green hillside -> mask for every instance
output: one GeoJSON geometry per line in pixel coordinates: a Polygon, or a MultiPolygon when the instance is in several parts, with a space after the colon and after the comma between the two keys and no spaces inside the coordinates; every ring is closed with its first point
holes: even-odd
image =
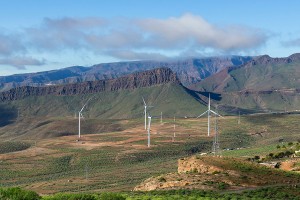
{"type": "Polygon", "coordinates": [[[10,138],[14,136],[18,137],[23,134],[26,137],[32,136],[40,138],[68,135],[77,133],[77,121],[74,115],[78,116],[78,112],[87,100],[91,98],[86,108],[83,112],[84,120],[82,127],[85,132],[93,133],[97,132],[123,130],[125,125],[116,123],[112,125],[111,122],[107,123],[103,122],[99,125],[98,120],[121,119],[127,119],[138,118],[142,121],[144,114],[144,108],[142,98],[143,96],[148,104],[155,107],[148,109],[152,116],[160,116],[162,111],[164,117],[173,117],[175,114],[177,117],[192,116],[196,116],[203,112],[206,108],[194,94],[179,84],[165,84],[150,87],[131,90],[126,90],[111,92],[102,92],[94,94],[70,96],[55,96],[51,95],[47,96],[30,97],[20,100],[0,104],[0,121],[3,123],[0,126],[0,134],[4,138],[10,138]]]}
{"type": "Polygon", "coordinates": [[[216,74],[193,86],[192,88],[199,91],[208,91],[220,94],[220,101],[213,102],[223,106],[224,110],[231,111],[243,110],[248,113],[253,112],[288,111],[295,111],[299,109],[300,97],[299,93],[300,83],[300,61],[297,54],[296,54],[286,58],[271,58],[268,56],[263,56],[254,61],[235,69],[226,69],[216,74]]]}
{"type": "Polygon", "coordinates": [[[147,88],[142,88],[131,90],[127,90],[108,92],[102,92],[95,94],[68,96],[56,96],[52,95],[44,96],[36,96],[28,97],[24,99],[0,104],[1,114],[2,117],[6,117],[10,114],[10,118],[39,117],[45,116],[50,117],[72,117],[80,110],[87,100],[91,98],[86,108],[83,113],[84,116],[92,118],[108,119],[117,119],[136,118],[143,115],[143,104],[142,97],[144,97],[148,104],[154,106],[151,110],[151,115],[160,115],[160,112],[163,112],[165,116],[175,116],[195,115],[205,110],[205,106],[199,103],[199,101],[185,88],[178,84],[167,84],[163,85],[152,86],[147,88]]]}
{"type": "Polygon", "coordinates": [[[266,63],[262,61],[263,56],[260,61],[259,58],[256,64],[249,63],[241,67],[234,69],[226,69],[206,79],[200,83],[195,86],[195,88],[208,91],[223,92],[233,92],[246,90],[261,91],[266,91],[271,90],[300,88],[300,61],[296,60],[292,62],[275,61],[277,60],[270,57],[271,61],[266,63]]]}

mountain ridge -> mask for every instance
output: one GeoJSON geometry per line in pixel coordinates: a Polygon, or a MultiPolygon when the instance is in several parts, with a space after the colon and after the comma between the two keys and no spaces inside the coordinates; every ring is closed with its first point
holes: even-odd
{"type": "Polygon", "coordinates": [[[0,77],[0,91],[4,91],[13,88],[21,86],[42,86],[48,84],[61,84],[82,82],[117,78],[121,76],[135,72],[148,70],[161,67],[171,68],[177,75],[183,85],[188,85],[199,81],[229,66],[238,66],[251,60],[253,58],[249,56],[225,56],[223,57],[191,58],[179,60],[161,61],[139,61],[121,62],[97,64],[90,67],[77,66],[64,68],[57,70],[25,74],[20,74],[0,77]]]}
{"type": "Polygon", "coordinates": [[[205,79],[199,83],[191,86],[190,88],[197,91],[217,93],[220,97],[218,102],[214,102],[224,107],[228,108],[227,111],[233,110],[233,111],[245,109],[252,110],[257,112],[284,111],[288,110],[293,111],[297,111],[299,106],[300,98],[300,54],[298,53],[282,58],[272,58],[267,55],[260,56],[245,64],[235,68],[229,67],[205,79]]]}
{"type": "Polygon", "coordinates": [[[170,83],[174,83],[181,84],[177,77],[175,73],[173,73],[171,69],[167,68],[159,68],[155,69],[141,72],[138,72],[118,78],[106,80],[88,81],[79,83],[69,84],[55,85],[35,87],[31,86],[26,86],[14,88],[10,90],[6,91],[0,93],[0,101],[4,102],[9,101],[22,99],[29,96],[37,96],[54,95],[58,96],[65,95],[72,95],[87,94],[108,91],[114,91],[128,89],[132,89],[144,87],[149,87],[155,85],[170,83]]]}
{"type": "MultiPolygon", "coordinates": [[[[258,57],[242,65],[235,67],[228,67],[198,83],[191,85],[189,88],[196,90],[205,91],[210,91],[220,93],[224,92],[241,91],[263,91],[285,89],[290,89],[290,86],[284,87],[284,84],[277,84],[260,87],[254,83],[259,83],[261,76],[263,81],[267,82],[270,80],[283,79],[282,76],[288,76],[289,74],[294,75],[290,71],[295,71],[298,65],[300,66],[300,53],[296,53],[287,57],[279,58],[273,58],[267,55],[258,56],[258,57]],[[283,70],[290,70],[289,72],[283,70]],[[297,66],[291,66],[296,64],[297,66]],[[289,66],[291,69],[287,69],[289,66]],[[254,75],[254,70],[256,70],[254,75]],[[248,80],[244,82],[244,80],[248,80]]],[[[295,89],[299,88],[293,87],[295,89]]],[[[300,83],[299,86],[300,89],[300,83]]]]}

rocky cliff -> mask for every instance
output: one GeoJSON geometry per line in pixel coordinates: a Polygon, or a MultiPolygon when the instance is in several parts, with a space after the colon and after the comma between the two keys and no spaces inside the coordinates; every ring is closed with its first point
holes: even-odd
{"type": "Polygon", "coordinates": [[[150,71],[139,72],[124,76],[119,78],[107,80],[89,81],[80,83],[59,85],[55,85],[40,87],[26,86],[14,88],[4,92],[0,93],[0,101],[2,102],[22,99],[29,96],[34,96],[57,95],[72,95],[94,93],[105,91],[114,91],[128,89],[132,89],[144,87],[149,87],[155,85],[170,83],[176,83],[181,84],[177,77],[175,73],[173,73],[171,69],[167,68],[157,68],[159,69],[148,70],[150,71]]]}

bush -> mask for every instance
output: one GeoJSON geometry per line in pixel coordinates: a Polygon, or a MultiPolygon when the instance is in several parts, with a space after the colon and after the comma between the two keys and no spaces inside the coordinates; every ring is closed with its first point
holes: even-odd
{"type": "Polygon", "coordinates": [[[97,200],[96,196],[89,194],[74,194],[62,193],[58,193],[52,196],[45,197],[42,199],[47,200],[97,200]]]}
{"type": "Polygon", "coordinates": [[[101,194],[99,199],[102,200],[126,200],[126,198],[119,194],[115,193],[103,193],[101,194]]]}
{"type": "Polygon", "coordinates": [[[269,153],[268,157],[269,156],[271,158],[275,155],[273,153],[269,153]]]}
{"type": "Polygon", "coordinates": [[[159,177],[158,181],[159,179],[159,182],[166,182],[166,179],[163,177],[159,177]]]}
{"type": "Polygon", "coordinates": [[[16,188],[0,188],[0,199],[7,200],[40,200],[41,198],[36,192],[32,191],[23,190],[23,189],[15,187],[16,188]]]}
{"type": "Polygon", "coordinates": [[[217,188],[221,190],[227,189],[229,186],[230,185],[224,182],[220,182],[219,184],[218,182],[217,188]]]}
{"type": "Polygon", "coordinates": [[[260,156],[256,156],[258,155],[254,156],[255,161],[256,160],[259,160],[260,158],[260,156]]]}
{"type": "Polygon", "coordinates": [[[3,153],[8,153],[13,152],[20,151],[30,148],[31,145],[28,143],[16,141],[12,142],[11,141],[9,142],[1,142],[0,145],[0,151],[1,155],[3,153]]]}

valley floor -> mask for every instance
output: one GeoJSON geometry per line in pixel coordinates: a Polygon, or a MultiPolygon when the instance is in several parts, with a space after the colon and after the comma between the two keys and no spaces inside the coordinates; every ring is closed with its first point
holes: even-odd
{"type": "MultiPolygon", "coordinates": [[[[35,191],[41,194],[53,194],[59,192],[77,192],[129,191],[146,179],[151,177],[158,178],[165,174],[172,173],[177,174],[177,160],[192,155],[211,152],[214,135],[214,130],[211,130],[211,136],[207,138],[207,118],[197,119],[188,118],[176,119],[174,128],[174,119],[164,119],[161,124],[160,119],[154,119],[151,130],[151,147],[147,148],[147,134],[141,119],[103,121],[95,119],[86,119],[83,123],[82,138],[78,141],[77,135],[69,135],[47,138],[35,138],[29,134],[27,139],[21,134],[14,134],[11,139],[3,131],[11,131],[18,126],[22,126],[29,121],[20,121],[12,126],[0,128],[2,140],[0,150],[0,187],[12,187],[16,186],[35,191]],[[106,129],[98,132],[88,128],[90,126],[100,126],[105,123],[106,129]],[[108,128],[110,125],[119,127],[118,129],[108,128]]],[[[242,116],[240,125],[237,117],[226,117],[218,121],[220,149],[220,153],[225,157],[232,156],[245,158],[252,158],[256,156],[264,157],[271,153],[275,154],[289,147],[289,143],[293,142],[292,146],[296,144],[299,137],[300,126],[298,122],[299,115],[258,115],[256,116],[242,116]]],[[[64,120],[53,118],[35,122],[37,127],[31,131],[37,133],[48,126],[53,127],[64,124],[64,120]]],[[[216,185],[208,181],[205,189],[222,190],[226,185],[216,185]]],[[[77,119],[66,119],[66,123],[73,122],[77,119]]],[[[281,179],[287,181],[294,174],[287,174],[287,179],[281,179]]],[[[212,128],[215,123],[212,117],[212,128]]],[[[216,172],[213,176],[221,175],[216,172]]],[[[183,176],[192,176],[192,173],[183,176]]],[[[269,184],[275,185],[282,182],[269,184]]],[[[296,161],[295,166],[300,164],[296,161]]]]}

